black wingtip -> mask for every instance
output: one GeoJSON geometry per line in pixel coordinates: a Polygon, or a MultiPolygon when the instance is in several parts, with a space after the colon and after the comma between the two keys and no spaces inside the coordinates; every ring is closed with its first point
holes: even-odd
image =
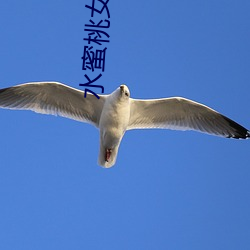
{"type": "Polygon", "coordinates": [[[250,137],[250,131],[245,128],[239,124],[232,120],[224,116],[223,116],[225,120],[229,123],[230,127],[235,131],[229,135],[228,134],[228,138],[241,139],[246,139],[250,137]]]}
{"type": "Polygon", "coordinates": [[[247,133],[246,138],[250,138],[250,131],[247,131],[247,133]]]}

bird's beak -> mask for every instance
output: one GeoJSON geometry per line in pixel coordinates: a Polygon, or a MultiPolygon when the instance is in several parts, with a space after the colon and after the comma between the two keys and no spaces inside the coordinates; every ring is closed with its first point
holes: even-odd
{"type": "Polygon", "coordinates": [[[122,93],[124,92],[124,85],[120,85],[121,94],[122,93]]]}

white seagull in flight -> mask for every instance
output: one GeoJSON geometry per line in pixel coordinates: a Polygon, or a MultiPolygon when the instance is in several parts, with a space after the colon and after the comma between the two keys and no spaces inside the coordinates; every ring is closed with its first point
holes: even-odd
{"type": "Polygon", "coordinates": [[[108,95],[99,95],[100,99],[89,93],[85,99],[84,96],[85,92],[57,82],[32,82],[18,85],[10,88],[0,89],[0,107],[9,109],[30,110],[44,114],[58,115],[79,121],[90,123],[97,127],[100,131],[100,147],[98,160],[98,164],[106,168],[112,167],[116,162],[119,146],[124,135],[127,130],[136,129],[146,129],[155,128],[181,130],[194,130],[228,138],[240,138],[245,139],[250,137],[250,131],[237,123],[214,110],[204,105],[185,98],[179,97],[143,100],[130,98],[130,93],[127,85],[121,85],[115,91],[108,95]]]}

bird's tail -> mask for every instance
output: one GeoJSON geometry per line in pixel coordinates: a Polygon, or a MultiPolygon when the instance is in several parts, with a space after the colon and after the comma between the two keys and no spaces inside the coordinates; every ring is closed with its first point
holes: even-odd
{"type": "Polygon", "coordinates": [[[116,162],[117,154],[118,154],[118,150],[119,146],[112,149],[109,149],[105,148],[100,142],[100,147],[98,161],[98,165],[99,165],[105,168],[109,168],[113,166],[116,162]],[[110,153],[111,154],[107,156],[107,150],[111,150],[110,153]]]}

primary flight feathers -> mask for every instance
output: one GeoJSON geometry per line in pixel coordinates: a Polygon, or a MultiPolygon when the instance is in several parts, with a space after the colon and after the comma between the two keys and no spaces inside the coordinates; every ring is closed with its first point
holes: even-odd
{"type": "Polygon", "coordinates": [[[90,123],[100,129],[100,148],[98,162],[102,167],[112,167],[115,163],[119,146],[125,132],[132,129],[141,129],[158,128],[180,130],[194,130],[219,136],[245,139],[250,137],[250,132],[245,128],[214,110],[202,104],[180,97],[146,100],[134,99],[130,98],[130,93],[127,85],[122,85],[109,95],[99,95],[100,99],[89,93],[84,99],[84,91],[79,90],[57,82],[36,82],[23,84],[8,88],[0,89],[0,107],[10,109],[31,110],[38,113],[47,114],[58,115],[79,121],[90,123]]]}

